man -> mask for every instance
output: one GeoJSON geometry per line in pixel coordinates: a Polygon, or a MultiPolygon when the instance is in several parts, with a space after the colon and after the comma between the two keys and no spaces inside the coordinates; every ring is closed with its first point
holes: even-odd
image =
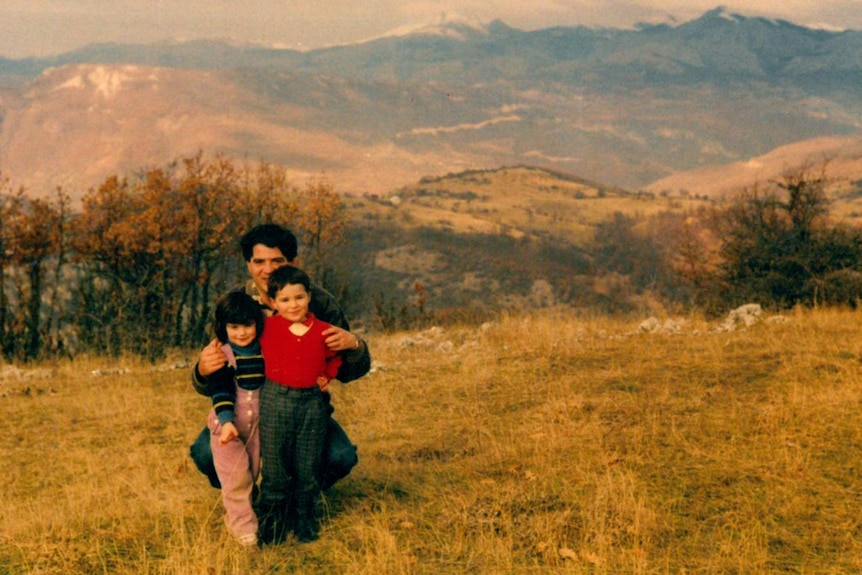
{"type": "MultiPolygon", "coordinates": [[[[274,308],[267,294],[267,284],[270,274],[279,267],[293,263],[297,254],[297,240],[290,231],[276,224],[263,224],[254,228],[241,238],[240,244],[250,277],[245,290],[259,302],[267,315],[273,313],[274,308]]],[[[309,311],[333,327],[323,332],[326,344],[331,350],[340,352],[342,361],[337,379],[345,384],[364,375],[370,370],[371,359],[367,344],[350,331],[349,325],[338,303],[331,294],[318,285],[312,284],[309,311]]],[[[321,487],[325,489],[348,474],[358,461],[356,449],[342,429],[331,416],[333,410],[330,405],[330,417],[327,433],[324,466],[321,472],[321,487]]],[[[218,341],[213,341],[202,350],[192,378],[195,390],[202,395],[210,396],[214,390],[206,379],[223,366],[227,360],[218,341]]],[[[290,528],[289,519],[279,517],[273,510],[261,509],[261,534],[264,542],[277,542],[287,534],[283,531],[290,528]]],[[[199,469],[207,475],[214,486],[219,485],[212,463],[208,440],[199,439],[191,448],[192,457],[199,469]]],[[[331,400],[329,392],[324,392],[327,403],[331,400]]],[[[266,476],[266,461],[262,472],[266,476]]],[[[261,429],[266,426],[262,420],[261,429]]]]}
{"type": "MultiPolygon", "coordinates": [[[[295,236],[288,230],[276,224],[264,224],[251,229],[239,242],[251,278],[245,290],[260,303],[267,313],[273,313],[272,303],[267,296],[267,282],[272,271],[284,265],[293,265],[297,254],[297,242],[295,236]]],[[[312,284],[312,297],[309,310],[317,317],[333,326],[326,340],[330,349],[342,352],[342,366],[338,373],[338,380],[345,384],[366,374],[370,368],[370,355],[366,344],[358,337],[349,331],[349,325],[338,303],[331,294],[316,284],[312,284]]],[[[198,368],[200,376],[206,376],[220,368],[226,359],[218,346],[211,344],[201,352],[198,368]]],[[[197,381],[194,386],[198,392],[207,395],[197,381]]]]}

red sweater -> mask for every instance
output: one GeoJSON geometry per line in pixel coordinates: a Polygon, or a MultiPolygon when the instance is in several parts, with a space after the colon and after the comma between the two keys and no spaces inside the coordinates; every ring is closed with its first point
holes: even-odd
{"type": "Polygon", "coordinates": [[[260,339],[261,347],[264,358],[266,377],[286,387],[307,388],[317,385],[317,378],[322,375],[329,379],[336,377],[341,361],[340,356],[327,348],[322,332],[332,326],[316,319],[310,312],[305,325],[310,327],[305,334],[298,336],[290,331],[291,322],[278,315],[266,318],[265,328],[260,339]]]}

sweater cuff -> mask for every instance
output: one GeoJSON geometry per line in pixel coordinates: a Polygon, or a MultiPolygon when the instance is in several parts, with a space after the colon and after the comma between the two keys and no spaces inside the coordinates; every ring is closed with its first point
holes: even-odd
{"type": "Polygon", "coordinates": [[[219,412],[217,415],[218,420],[221,425],[228,423],[234,422],[234,411],[229,409],[219,412]]]}
{"type": "Polygon", "coordinates": [[[353,348],[341,351],[340,354],[344,360],[349,363],[354,363],[362,360],[362,358],[366,355],[367,351],[366,343],[361,338],[357,337],[358,347],[353,348]]]}

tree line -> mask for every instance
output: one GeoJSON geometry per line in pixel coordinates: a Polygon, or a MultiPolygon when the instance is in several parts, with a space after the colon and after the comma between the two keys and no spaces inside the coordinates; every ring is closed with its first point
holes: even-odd
{"type": "Polygon", "coordinates": [[[830,214],[831,202],[826,193],[828,182],[825,163],[818,172],[808,167],[786,173],[777,180],[741,189],[728,203],[685,214],[663,213],[646,221],[621,214],[598,226],[593,243],[596,274],[618,273],[626,278],[623,291],[627,293],[648,292],[659,295],[668,301],[718,314],[745,303],[757,303],[774,310],[803,306],[838,305],[856,307],[862,299],[862,234],[859,227],[836,220],[830,214]]]}
{"type": "Polygon", "coordinates": [[[246,278],[237,239],[256,224],[273,221],[287,223],[301,241],[303,266],[318,278],[326,279],[328,252],[342,242],[347,221],[341,200],[330,184],[314,182],[301,189],[291,185],[282,169],[268,163],[238,164],[222,157],[206,160],[200,152],[163,167],[143,170],[131,176],[112,175],[84,195],[78,208],[74,210],[68,193],[59,187],[50,198],[28,198],[24,189],[13,189],[8,178],[0,180],[0,344],[5,359],[34,359],[50,354],[73,354],[84,351],[115,356],[127,352],[153,359],[170,347],[195,347],[208,339],[207,329],[213,298],[246,278]]]}
{"type": "Polygon", "coordinates": [[[507,290],[529,291],[535,280],[546,280],[556,292],[557,302],[613,312],[636,311],[638,298],[647,295],[677,307],[694,308],[717,314],[742,303],[755,302],[776,310],[799,305],[857,305],[862,297],[862,236],[858,229],[830,220],[825,176],[800,171],[765,185],[744,189],[730,202],[683,214],[667,212],[648,218],[617,213],[597,226],[592,243],[584,247],[518,240],[505,236],[480,238],[436,230],[406,231],[374,225],[373,230],[351,225],[340,196],[329,183],[313,182],[300,189],[290,184],[282,168],[266,163],[237,163],[219,156],[208,160],[201,153],[158,167],[126,176],[112,175],[87,192],[76,207],[61,187],[49,198],[29,198],[23,189],[13,189],[8,178],[0,178],[0,347],[6,360],[28,360],[53,355],[88,353],[115,356],[128,353],[155,359],[171,348],[197,347],[209,339],[208,326],[214,298],[247,278],[237,239],[256,224],[275,221],[289,226],[299,238],[301,265],[355,314],[364,313],[380,329],[398,329],[458,317],[476,317],[475,297],[441,286],[445,297],[434,299],[435,288],[374,267],[372,255],[396,242],[412,241],[441,253],[451,253],[464,274],[488,265],[507,290]]]}
{"type": "Polygon", "coordinates": [[[606,313],[653,314],[658,303],[672,313],[697,310],[715,318],[744,303],[757,303],[775,311],[796,306],[839,305],[856,306],[862,297],[862,237],[858,226],[832,217],[824,165],[819,172],[809,168],[783,174],[778,179],[738,190],[735,195],[720,200],[697,202],[697,206],[683,211],[670,202],[667,210],[653,215],[615,213],[595,227],[592,240],[579,246],[549,235],[526,235],[516,239],[508,234],[457,234],[445,228],[399,227],[389,219],[358,221],[351,228],[347,249],[356,265],[349,287],[366,292],[363,306],[373,327],[381,329],[410,329],[448,321],[484,321],[504,309],[560,304],[606,313]],[[376,267],[373,261],[359,259],[365,254],[375,254],[394,246],[413,246],[418,253],[442,255],[433,272],[397,273],[376,267]],[[480,287],[466,285],[465,278],[474,278],[480,287]],[[550,286],[550,298],[542,286],[550,286]]]}

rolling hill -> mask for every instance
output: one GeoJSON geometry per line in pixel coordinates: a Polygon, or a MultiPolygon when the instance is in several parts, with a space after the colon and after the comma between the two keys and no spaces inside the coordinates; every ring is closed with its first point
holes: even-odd
{"type": "Polygon", "coordinates": [[[649,184],[643,189],[656,193],[666,192],[671,194],[690,193],[700,193],[716,198],[722,198],[742,188],[764,183],[779,178],[782,174],[799,169],[820,170],[825,169],[828,177],[834,181],[831,187],[837,198],[841,196],[841,190],[846,188],[862,176],[862,137],[854,136],[822,137],[782,146],[765,154],[742,161],[727,164],[710,166],[689,171],[677,173],[649,184]]]}
{"type": "Polygon", "coordinates": [[[398,189],[385,196],[367,196],[347,200],[351,212],[361,214],[357,220],[377,220],[396,219],[404,230],[435,228],[461,234],[482,234],[505,235],[517,240],[550,240],[583,247],[591,240],[596,225],[609,220],[615,212],[647,216],[663,211],[683,211],[705,205],[704,200],[695,197],[681,198],[659,197],[651,193],[634,193],[588,181],[564,172],[533,166],[522,165],[486,170],[472,170],[435,177],[425,177],[418,182],[398,189]]]}

